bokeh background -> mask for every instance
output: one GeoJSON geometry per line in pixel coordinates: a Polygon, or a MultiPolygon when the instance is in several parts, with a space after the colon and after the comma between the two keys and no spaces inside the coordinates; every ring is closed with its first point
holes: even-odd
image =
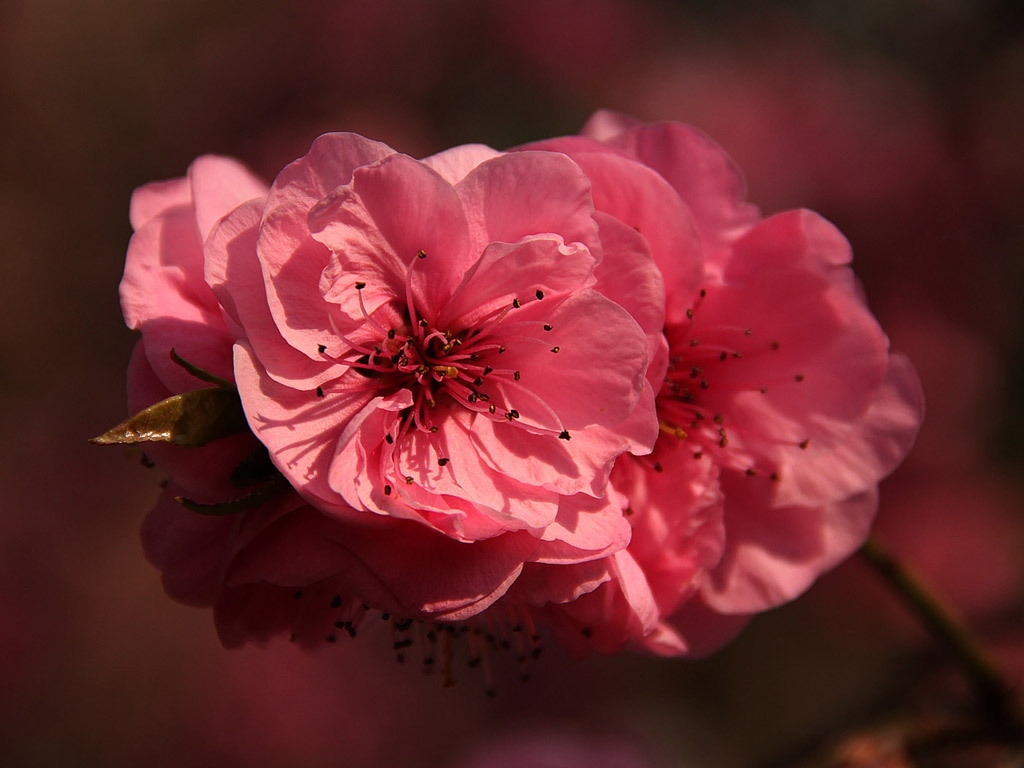
{"type": "Polygon", "coordinates": [[[479,676],[460,669],[455,687],[394,660],[381,633],[306,656],[286,643],[231,652],[220,649],[209,614],[170,602],[137,542],[139,522],[157,496],[159,476],[138,466],[138,454],[84,442],[124,417],[124,370],[134,338],[121,322],[116,292],[128,238],[127,205],[131,189],[147,181],[180,176],[194,156],[211,151],[239,157],[268,178],[325,130],[356,130],[417,157],[470,140],[500,147],[576,131],[591,111],[606,105],[646,119],[679,119],[703,128],[731,152],[748,176],[749,197],[767,213],[806,205],[835,221],[851,240],[871,306],[922,376],[930,411],[916,451],[884,488],[877,535],[919,569],[977,629],[1018,682],[1024,682],[1024,406],[1024,19],[1019,2],[922,0],[757,3],[614,0],[249,0],[5,0],[0,6],[0,614],[0,764],[7,766],[276,766],[549,767],[785,766],[834,738],[896,715],[951,711],[966,703],[963,687],[940,655],[857,559],[837,569],[795,603],[760,618],[727,649],[705,661],[659,660],[628,654],[571,661],[550,647],[522,685],[513,662],[497,658],[499,696],[487,700],[479,676]]]}

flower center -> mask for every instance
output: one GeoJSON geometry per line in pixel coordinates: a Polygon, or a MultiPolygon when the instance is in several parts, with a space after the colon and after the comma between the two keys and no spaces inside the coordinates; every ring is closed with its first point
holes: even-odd
{"type": "MultiPolygon", "coordinates": [[[[522,372],[506,362],[515,355],[506,355],[509,346],[532,343],[548,344],[552,353],[559,353],[560,347],[529,332],[541,327],[545,333],[553,330],[552,325],[541,320],[517,320],[511,315],[526,304],[544,300],[544,291],[538,287],[527,299],[516,298],[468,327],[439,328],[418,314],[409,278],[417,262],[427,257],[421,249],[408,265],[403,318],[393,327],[386,327],[367,311],[361,295],[367,284],[358,280],[353,287],[358,293],[360,310],[372,341],[355,341],[335,329],[336,335],[350,347],[338,359],[366,379],[365,384],[353,386],[351,378],[340,379],[327,390],[339,389],[348,392],[360,390],[378,392],[386,396],[405,389],[413,395],[413,404],[401,411],[398,434],[414,429],[433,433],[439,431],[434,409],[443,398],[493,420],[514,423],[522,417],[514,404],[517,390],[522,390],[522,372]]],[[[570,434],[560,426],[554,431],[560,439],[570,440],[570,434]]],[[[529,397],[530,407],[545,408],[535,397],[529,397]]],[[[548,420],[560,425],[557,415],[547,411],[548,420]]],[[[321,387],[316,392],[320,398],[329,394],[321,387]]],[[[326,346],[320,345],[319,352],[326,355],[326,346]]],[[[393,442],[395,435],[387,434],[388,442],[393,442]]]]}
{"type": "MultiPolygon", "coordinates": [[[[727,423],[728,398],[740,393],[754,391],[766,396],[770,388],[782,383],[805,381],[804,374],[765,377],[766,366],[763,355],[778,353],[782,342],[773,339],[765,340],[751,327],[701,323],[700,310],[709,296],[708,289],[701,289],[693,307],[686,311],[687,321],[666,329],[670,350],[669,367],[657,401],[660,428],[662,433],[687,442],[692,448],[693,458],[698,460],[707,455],[718,464],[744,471],[749,477],[757,473],[750,456],[729,447],[731,435],[742,434],[743,426],[727,423]]],[[[805,450],[809,442],[805,440],[795,446],[805,450]]],[[[777,481],[778,475],[773,471],[770,478],[777,481]]]]}

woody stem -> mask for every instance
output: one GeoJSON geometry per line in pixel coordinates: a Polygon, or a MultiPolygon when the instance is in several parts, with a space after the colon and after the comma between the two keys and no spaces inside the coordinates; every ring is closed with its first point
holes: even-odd
{"type": "Polygon", "coordinates": [[[985,652],[972,634],[914,574],[873,538],[869,538],[859,552],[874,568],[922,623],[930,634],[946,648],[969,679],[983,711],[993,724],[1002,731],[1019,736],[1024,729],[1014,692],[1003,674],[985,652]]]}

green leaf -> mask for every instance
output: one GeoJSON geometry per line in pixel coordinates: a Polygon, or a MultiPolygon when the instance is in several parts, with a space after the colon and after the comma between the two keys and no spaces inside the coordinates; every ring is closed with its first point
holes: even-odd
{"type": "Polygon", "coordinates": [[[243,498],[228,502],[209,504],[202,504],[183,497],[177,497],[176,500],[189,510],[200,514],[215,516],[224,516],[236,514],[250,510],[289,488],[287,480],[280,474],[243,498]]]}
{"type": "Polygon", "coordinates": [[[237,391],[218,386],[174,395],[143,410],[101,435],[91,439],[92,443],[103,445],[148,442],[168,442],[185,447],[198,447],[217,439],[244,431],[248,428],[237,391]]]}

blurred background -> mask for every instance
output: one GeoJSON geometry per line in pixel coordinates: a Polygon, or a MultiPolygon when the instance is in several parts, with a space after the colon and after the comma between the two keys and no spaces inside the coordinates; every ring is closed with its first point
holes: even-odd
{"type": "MultiPolygon", "coordinates": [[[[595,108],[612,107],[648,120],[681,119],[709,132],[745,169],[751,199],[767,213],[798,206],[814,208],[838,224],[852,242],[871,307],[923,378],[929,413],[914,454],[884,487],[877,533],[969,619],[1019,683],[1024,681],[1024,404],[1024,15],[1018,2],[921,0],[756,3],[613,0],[308,0],[301,2],[198,0],[5,0],[0,6],[0,487],[0,760],[3,766],[386,766],[664,768],[671,766],[786,766],[834,739],[899,715],[942,714],[967,703],[960,679],[858,559],[844,564],[795,603],[761,617],[727,649],[705,661],[660,660],[627,654],[570,661],[549,648],[522,685],[510,661],[495,700],[486,699],[479,677],[460,669],[456,687],[395,662],[384,638],[365,637],[307,656],[286,643],[231,652],[220,649],[209,613],[170,602],[138,544],[138,524],[157,496],[159,476],[138,466],[137,456],[84,442],[124,417],[124,370],[135,338],[122,324],[116,293],[128,237],[128,195],[146,181],[181,176],[194,156],[212,151],[239,157],[269,179],[325,130],[356,130],[418,157],[466,141],[501,147],[576,131],[595,108]]],[[[948,765],[996,765],[980,752],[948,765]]]]}

